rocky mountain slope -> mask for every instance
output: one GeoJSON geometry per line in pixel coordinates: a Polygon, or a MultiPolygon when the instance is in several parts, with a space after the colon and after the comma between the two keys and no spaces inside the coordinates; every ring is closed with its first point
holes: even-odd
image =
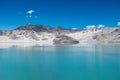
{"type": "Polygon", "coordinates": [[[28,24],[24,26],[21,26],[15,29],[10,31],[0,30],[0,42],[10,42],[14,43],[27,42],[38,43],[42,45],[70,45],[79,44],[77,45],[82,44],[89,44],[106,43],[120,43],[120,28],[109,28],[95,29],[91,28],[93,29],[87,29],[83,30],[79,29],[66,29],[59,26],[60,27],[53,28],[49,26],[38,25],[34,25],[28,24]]]}
{"type": "Polygon", "coordinates": [[[107,43],[120,43],[120,28],[106,28],[104,29],[98,33],[93,36],[93,40],[94,39],[100,42],[107,43]]]}

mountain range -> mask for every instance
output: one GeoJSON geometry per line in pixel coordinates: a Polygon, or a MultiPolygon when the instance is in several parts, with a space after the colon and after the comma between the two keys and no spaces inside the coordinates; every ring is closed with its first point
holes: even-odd
{"type": "Polygon", "coordinates": [[[23,26],[20,26],[12,30],[0,30],[0,42],[4,43],[3,42],[21,43],[25,42],[23,43],[29,42],[38,43],[42,45],[72,45],[89,44],[97,44],[102,43],[100,44],[107,43],[120,43],[120,28],[112,28],[106,27],[98,29],[97,29],[93,27],[92,27],[88,29],[83,29],[69,28],[69,29],[61,27],[62,26],[59,26],[55,28],[51,27],[52,26],[35,25],[29,24],[27,24],[23,26]]]}

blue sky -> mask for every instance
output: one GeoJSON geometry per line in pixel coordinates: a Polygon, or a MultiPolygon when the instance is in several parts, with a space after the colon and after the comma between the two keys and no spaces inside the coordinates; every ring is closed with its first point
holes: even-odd
{"type": "Polygon", "coordinates": [[[88,25],[97,25],[102,24],[108,26],[115,26],[118,24],[116,23],[120,21],[120,0],[0,0],[0,29],[13,29],[18,26],[28,24],[26,23],[37,24],[49,25],[54,27],[59,25],[62,26],[70,28],[74,27],[81,28],[82,28],[88,25]],[[32,12],[30,13],[28,12],[32,10],[32,12]]]}

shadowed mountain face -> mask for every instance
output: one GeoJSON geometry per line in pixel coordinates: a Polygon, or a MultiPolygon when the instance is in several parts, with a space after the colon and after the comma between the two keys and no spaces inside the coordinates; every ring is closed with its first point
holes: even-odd
{"type": "Polygon", "coordinates": [[[78,44],[79,42],[79,41],[68,36],[64,35],[59,35],[61,36],[56,36],[56,37],[53,41],[55,45],[69,45],[78,44]]]}
{"type": "Polygon", "coordinates": [[[53,28],[49,26],[38,25],[34,25],[28,24],[24,26],[21,26],[15,29],[16,30],[32,30],[38,32],[48,32],[52,30],[53,30],[53,28]]]}
{"type": "Polygon", "coordinates": [[[120,43],[120,28],[107,28],[103,29],[100,33],[95,34],[95,36],[93,36],[93,39],[96,39],[98,41],[112,43],[120,43]]]}
{"type": "Polygon", "coordinates": [[[50,26],[37,25],[27,24],[26,25],[18,27],[19,28],[13,29],[15,30],[32,30],[36,32],[52,32],[50,33],[54,32],[52,33],[57,32],[72,32],[81,31],[78,29],[74,30],[76,29],[67,29],[60,26],[58,26],[54,28],[50,26]]]}
{"type": "Polygon", "coordinates": [[[1,29],[0,31],[0,35],[3,35],[3,33],[1,29]]]}

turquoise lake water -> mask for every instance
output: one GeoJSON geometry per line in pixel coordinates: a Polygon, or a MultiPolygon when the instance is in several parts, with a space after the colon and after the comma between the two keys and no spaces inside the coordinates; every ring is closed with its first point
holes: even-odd
{"type": "Polygon", "coordinates": [[[49,46],[45,47],[41,46],[25,47],[18,47],[14,46],[9,48],[0,48],[0,80],[120,80],[120,45],[101,45],[97,46],[93,45],[95,46],[49,46]]]}

